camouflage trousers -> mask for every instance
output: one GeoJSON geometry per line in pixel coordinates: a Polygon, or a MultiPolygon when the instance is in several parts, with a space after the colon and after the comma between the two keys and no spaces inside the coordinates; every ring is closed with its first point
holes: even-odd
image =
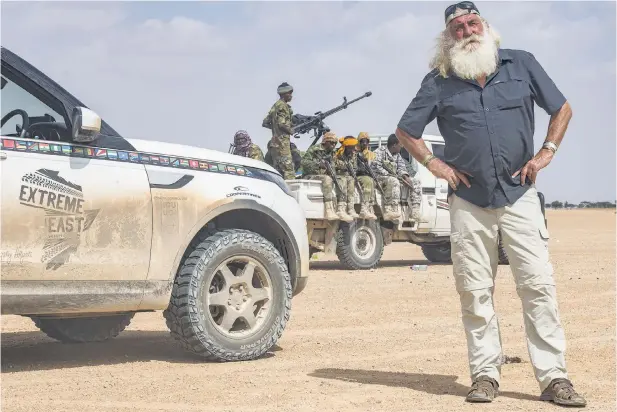
{"type": "MultiPolygon", "coordinates": [[[[354,180],[351,177],[338,175],[337,177],[337,181],[344,193],[340,193],[336,189],[336,197],[338,202],[347,202],[347,198],[353,201],[355,194],[354,180]]],[[[328,175],[309,175],[304,177],[304,179],[313,180],[318,180],[322,182],[322,190],[325,202],[333,201],[334,199],[333,193],[335,189],[333,179],[328,175]]]]}
{"type": "Polygon", "coordinates": [[[291,180],[295,179],[295,172],[291,154],[290,141],[290,135],[282,135],[280,136],[273,136],[271,139],[271,148],[270,150],[272,159],[273,167],[280,172],[285,180],[291,180]]]}
{"type": "Polygon", "coordinates": [[[370,176],[357,176],[358,181],[359,181],[362,188],[362,196],[365,202],[367,202],[370,204],[375,204],[375,183],[370,176]]]}
{"type": "MultiPolygon", "coordinates": [[[[398,203],[401,198],[401,183],[397,178],[390,176],[383,176],[378,178],[384,190],[384,205],[393,205],[398,203]]],[[[409,202],[411,207],[419,209],[421,205],[421,183],[419,179],[415,178],[411,178],[413,188],[409,190],[409,202]]]]}

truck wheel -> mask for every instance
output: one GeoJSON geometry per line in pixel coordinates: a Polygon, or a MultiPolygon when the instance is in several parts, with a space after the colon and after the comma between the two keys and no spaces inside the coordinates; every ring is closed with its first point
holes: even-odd
{"type": "Polygon", "coordinates": [[[502,238],[501,233],[499,233],[498,250],[498,254],[499,264],[507,265],[509,264],[509,260],[506,252],[503,246],[502,238]]]}
{"type": "Polygon", "coordinates": [[[31,317],[37,327],[49,337],[65,343],[75,343],[98,342],[107,340],[115,337],[129,325],[135,313],[125,313],[127,314],[93,317],[61,318],[31,317]]]}
{"type": "Polygon", "coordinates": [[[433,245],[431,244],[421,245],[421,248],[424,255],[430,262],[437,263],[452,263],[451,256],[451,246],[449,242],[444,244],[439,244],[433,245]]]}
{"type": "Polygon", "coordinates": [[[382,257],[384,249],[384,243],[381,229],[376,221],[360,220],[355,220],[349,224],[341,223],[337,236],[337,247],[336,252],[340,262],[348,269],[357,270],[368,270],[376,267],[382,257]]]}
{"type": "Polygon", "coordinates": [[[164,312],[164,317],[173,337],[188,351],[210,360],[225,361],[252,360],[262,355],[275,344],[282,334],[290,315],[292,294],[292,286],[289,272],[284,260],[272,243],[258,234],[246,230],[228,229],[204,234],[192,244],[193,248],[186,254],[177,274],[168,308],[164,312]]]}

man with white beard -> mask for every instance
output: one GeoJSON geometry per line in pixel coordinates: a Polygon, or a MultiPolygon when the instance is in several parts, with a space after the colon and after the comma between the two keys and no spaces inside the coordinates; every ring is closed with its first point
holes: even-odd
{"type": "Polygon", "coordinates": [[[494,281],[498,263],[498,231],[501,233],[522,305],[529,354],[541,394],[540,399],[570,406],[586,406],[586,400],[576,392],[568,378],[565,363],[565,335],[560,321],[553,270],[548,253],[548,234],[535,184],[538,171],[549,164],[562,140],[572,115],[569,103],[530,52],[499,48],[500,37],[481,15],[473,2],[464,1],[450,6],[445,11],[445,29],[438,39],[437,50],[430,66],[432,70],[423,80],[420,89],[402,116],[396,131],[401,144],[421,163],[437,177],[449,182],[448,201],[450,205],[452,258],[455,285],[460,297],[462,317],[468,348],[468,356],[472,386],[465,400],[472,402],[491,402],[498,393],[503,354],[498,323],[493,304],[494,281]],[[445,163],[432,155],[421,137],[426,126],[435,119],[445,142],[445,163]],[[545,142],[537,154],[533,154],[534,102],[551,116],[545,142]]]}

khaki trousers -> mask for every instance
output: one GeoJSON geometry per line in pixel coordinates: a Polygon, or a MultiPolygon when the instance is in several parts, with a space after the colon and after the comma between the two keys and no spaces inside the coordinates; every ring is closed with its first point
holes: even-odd
{"type": "Polygon", "coordinates": [[[498,230],[501,231],[503,245],[508,256],[518,295],[521,299],[528,351],[536,378],[542,392],[554,378],[567,378],[564,354],[566,346],[564,331],[560,321],[552,266],[549,259],[548,244],[549,234],[544,221],[535,187],[531,187],[523,196],[512,205],[496,209],[487,209],[476,206],[452,194],[449,198],[451,221],[451,233],[453,270],[456,288],[460,298],[463,323],[466,335],[471,380],[485,374],[499,382],[502,356],[501,337],[493,303],[494,281],[498,265],[498,230]]]}

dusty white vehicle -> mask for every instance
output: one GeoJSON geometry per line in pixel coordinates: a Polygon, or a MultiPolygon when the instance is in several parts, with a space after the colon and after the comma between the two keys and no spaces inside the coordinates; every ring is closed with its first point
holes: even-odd
{"type": "Polygon", "coordinates": [[[48,77],[7,49],[2,47],[1,194],[1,249],[2,313],[29,316],[46,335],[64,342],[101,341],[115,336],[127,326],[136,312],[163,310],[171,334],[186,349],[203,357],[221,360],[254,359],[269,350],[281,336],[291,313],[291,298],[306,286],[309,266],[309,251],[305,216],[280,175],[266,163],[211,150],[172,144],[123,138],[91,110],[48,77]]]}
{"type": "MultiPolygon", "coordinates": [[[[448,184],[444,179],[438,179],[427,169],[418,163],[406,150],[402,148],[401,155],[407,161],[410,174],[420,179],[422,186],[422,197],[419,221],[410,220],[410,206],[407,202],[409,188],[402,184],[400,205],[403,217],[397,225],[382,219],[382,195],[376,188],[376,201],[374,211],[379,220],[372,221],[357,219],[351,223],[325,220],[322,187],[319,181],[299,179],[287,181],[295,198],[304,210],[308,221],[307,228],[311,254],[322,252],[327,254],[336,253],[341,263],[349,269],[369,269],[375,267],[381,259],[385,246],[393,242],[409,242],[420,246],[426,258],[431,262],[451,262],[450,249],[450,228],[449,205],[447,200],[448,184]]],[[[441,136],[425,135],[423,137],[429,149],[436,157],[444,159],[444,141],[441,136]]],[[[370,135],[370,147],[373,151],[387,143],[388,135],[370,135]]],[[[507,256],[500,243],[499,250],[500,263],[507,264],[507,256]]],[[[360,196],[356,188],[356,211],[359,211],[360,196]]]]}

